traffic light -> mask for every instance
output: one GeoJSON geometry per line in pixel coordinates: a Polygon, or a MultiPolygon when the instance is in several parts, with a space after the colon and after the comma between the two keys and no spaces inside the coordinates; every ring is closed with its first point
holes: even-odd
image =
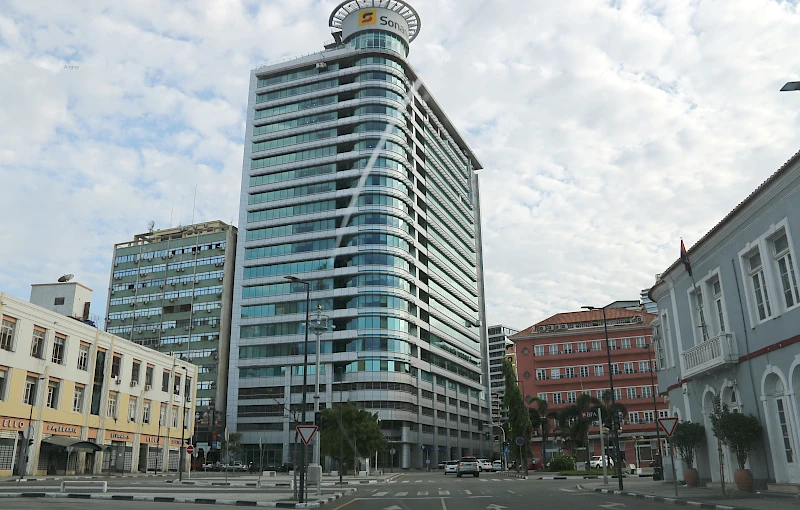
{"type": "Polygon", "coordinates": [[[326,425],[327,421],[328,420],[324,419],[321,412],[316,412],[314,422],[317,427],[320,428],[324,427],[326,425]]]}

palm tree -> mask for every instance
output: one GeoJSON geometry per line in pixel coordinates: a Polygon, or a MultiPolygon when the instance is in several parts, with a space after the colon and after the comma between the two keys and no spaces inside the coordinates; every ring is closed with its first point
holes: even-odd
{"type": "Polygon", "coordinates": [[[548,402],[538,397],[532,397],[528,396],[525,400],[528,406],[535,405],[535,407],[529,407],[528,410],[533,428],[541,430],[542,444],[542,461],[543,465],[547,465],[546,452],[546,446],[551,432],[550,419],[557,417],[557,413],[553,411],[548,411],[548,402]]]}
{"type": "MultiPolygon", "coordinates": [[[[559,420],[565,441],[574,449],[582,446],[586,448],[587,456],[588,457],[589,431],[592,421],[583,417],[583,413],[589,411],[593,408],[602,407],[602,402],[598,399],[587,394],[581,394],[577,398],[575,403],[562,410],[559,416],[559,420]]],[[[588,458],[587,458],[586,469],[589,470],[588,458]]]]}
{"type": "Polygon", "coordinates": [[[619,424],[621,425],[624,418],[627,414],[627,410],[626,406],[618,402],[611,404],[611,394],[610,390],[606,390],[602,396],[602,401],[599,406],[602,413],[604,425],[605,426],[612,430],[612,420],[614,411],[621,416],[619,424]]]}

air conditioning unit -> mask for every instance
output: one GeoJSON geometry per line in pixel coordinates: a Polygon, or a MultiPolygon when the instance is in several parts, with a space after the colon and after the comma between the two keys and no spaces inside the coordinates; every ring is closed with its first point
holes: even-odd
{"type": "Polygon", "coordinates": [[[126,317],[122,317],[119,319],[123,322],[125,322],[127,318],[126,317]]]}
{"type": "Polygon", "coordinates": [[[135,302],[131,302],[130,301],[129,306],[133,307],[135,306],[135,302]]]}
{"type": "Polygon", "coordinates": [[[544,332],[546,328],[544,327],[546,326],[539,326],[538,329],[539,332],[544,332]]]}
{"type": "Polygon", "coordinates": [[[115,276],[114,279],[116,280],[120,280],[123,278],[120,276],[115,276]]]}
{"type": "Polygon", "coordinates": [[[186,326],[184,327],[185,331],[189,331],[190,329],[190,327],[188,326],[186,326]]]}
{"type": "Polygon", "coordinates": [[[131,380],[130,385],[131,387],[135,387],[138,386],[138,381],[134,380],[131,380]]]}
{"type": "Polygon", "coordinates": [[[152,386],[148,384],[149,385],[145,385],[145,391],[150,391],[152,388],[152,386]]]}
{"type": "Polygon", "coordinates": [[[170,298],[169,301],[171,302],[175,302],[176,300],[176,298],[172,297],[174,298],[170,298]]]}
{"type": "Polygon", "coordinates": [[[210,309],[206,309],[207,314],[208,313],[212,313],[213,311],[213,309],[212,309],[208,308],[210,309]]]}
{"type": "Polygon", "coordinates": [[[166,260],[167,256],[166,258],[166,255],[162,256],[161,257],[162,260],[166,260]]]}
{"type": "Polygon", "coordinates": [[[145,273],[139,273],[140,278],[141,277],[143,277],[147,276],[148,273],[144,272],[145,273]]]}
{"type": "Polygon", "coordinates": [[[168,258],[173,258],[174,256],[174,254],[170,254],[169,253],[168,258]]]}
{"type": "Polygon", "coordinates": [[[121,385],[122,382],[120,378],[118,377],[113,380],[115,380],[115,384],[117,385],[121,385]]]}
{"type": "Polygon", "coordinates": [[[170,285],[174,287],[175,286],[177,285],[177,282],[173,282],[175,281],[171,282],[170,281],[170,285]]]}
{"type": "Polygon", "coordinates": [[[110,292],[111,295],[114,295],[115,293],[116,292],[112,289],[110,292]]]}
{"type": "Polygon", "coordinates": [[[554,326],[550,325],[549,325],[546,327],[546,331],[552,331],[554,330],[554,326]]]}
{"type": "Polygon", "coordinates": [[[220,267],[224,264],[220,262],[219,262],[214,264],[216,268],[217,267],[220,267]]]}
{"type": "Polygon", "coordinates": [[[177,342],[178,347],[179,346],[181,346],[184,344],[182,343],[184,342],[181,341],[177,342]]]}
{"type": "Polygon", "coordinates": [[[159,285],[159,288],[162,289],[164,288],[164,284],[163,283],[159,285]]]}
{"type": "Polygon", "coordinates": [[[220,325],[219,324],[215,322],[215,324],[214,322],[211,326],[214,328],[216,328],[220,325]]]}
{"type": "Polygon", "coordinates": [[[189,282],[180,282],[184,285],[189,285],[189,282]]]}
{"type": "Polygon", "coordinates": [[[218,280],[219,281],[221,281],[219,282],[223,281],[223,277],[219,277],[218,280]]]}

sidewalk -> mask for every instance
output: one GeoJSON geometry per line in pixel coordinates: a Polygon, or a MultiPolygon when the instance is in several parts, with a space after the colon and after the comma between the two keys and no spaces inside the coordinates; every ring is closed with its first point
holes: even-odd
{"type": "MultiPolygon", "coordinates": [[[[649,479],[628,478],[624,482],[624,489],[623,494],[641,499],[654,499],[673,504],[686,504],[719,510],[738,509],[767,510],[800,510],[800,496],[795,496],[764,491],[752,493],[744,493],[728,488],[728,496],[722,496],[720,489],[698,488],[691,488],[678,484],[678,497],[676,498],[673,484],[649,479]]],[[[607,485],[600,483],[583,483],[578,487],[599,492],[607,492],[619,494],[616,478],[607,485]]]]}

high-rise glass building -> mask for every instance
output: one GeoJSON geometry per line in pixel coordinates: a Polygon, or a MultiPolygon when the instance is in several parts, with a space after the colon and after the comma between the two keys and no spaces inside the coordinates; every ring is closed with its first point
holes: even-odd
{"type": "MultiPolygon", "coordinates": [[[[419,467],[468,454],[488,455],[490,448],[490,415],[477,170],[482,166],[407,60],[409,45],[420,31],[420,17],[407,3],[395,0],[350,1],[340,4],[329,17],[335,40],[318,53],[251,71],[235,279],[227,426],[243,434],[242,443],[250,459],[258,452],[259,438],[265,444],[264,465],[288,463],[302,391],[306,296],[304,283],[286,280],[289,275],[310,283],[312,315],[320,306],[333,327],[321,334],[320,407],[346,400],[377,414],[389,447],[378,455],[379,467],[419,467]]],[[[308,385],[314,385],[315,338],[312,333],[308,385]]],[[[313,386],[307,399],[305,421],[313,421],[313,386]]]]}

